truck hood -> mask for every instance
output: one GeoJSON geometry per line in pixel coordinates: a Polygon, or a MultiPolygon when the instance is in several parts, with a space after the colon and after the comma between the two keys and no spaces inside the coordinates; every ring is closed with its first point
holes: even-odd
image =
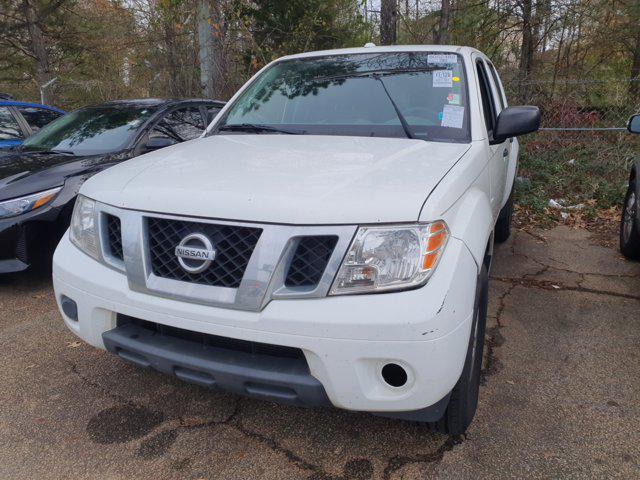
{"type": "Polygon", "coordinates": [[[181,144],[142,156],[110,169],[90,179],[80,193],[118,207],[171,214],[244,221],[298,224],[346,224],[404,222],[416,221],[425,200],[434,187],[469,148],[469,144],[436,143],[418,140],[363,137],[264,135],[217,135],[181,144]]]}

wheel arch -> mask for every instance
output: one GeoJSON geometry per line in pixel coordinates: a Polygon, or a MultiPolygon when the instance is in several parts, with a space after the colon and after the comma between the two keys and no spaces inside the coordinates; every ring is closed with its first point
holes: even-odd
{"type": "Polygon", "coordinates": [[[492,212],[490,201],[486,192],[476,187],[472,187],[447,211],[443,217],[450,229],[452,236],[462,241],[470,251],[479,269],[485,263],[489,269],[493,252],[493,232],[495,221],[492,212]]]}

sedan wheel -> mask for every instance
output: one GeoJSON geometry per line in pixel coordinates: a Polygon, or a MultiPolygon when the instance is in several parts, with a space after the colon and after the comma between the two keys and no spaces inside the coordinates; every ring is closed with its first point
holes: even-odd
{"type": "Polygon", "coordinates": [[[622,212],[620,231],[620,250],[627,258],[634,259],[640,259],[640,235],[638,221],[638,199],[636,195],[635,179],[630,181],[626,196],[622,212]]]}

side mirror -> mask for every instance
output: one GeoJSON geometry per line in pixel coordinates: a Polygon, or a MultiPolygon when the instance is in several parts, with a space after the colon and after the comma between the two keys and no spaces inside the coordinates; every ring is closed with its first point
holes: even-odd
{"type": "Polygon", "coordinates": [[[153,137],[148,140],[144,146],[145,151],[151,151],[156,150],[170,146],[176,144],[177,142],[170,138],[166,137],[153,137]]]}
{"type": "Polygon", "coordinates": [[[636,114],[636,115],[631,116],[628,122],[627,127],[628,131],[632,133],[640,134],[640,115],[636,114]]]}
{"type": "Polygon", "coordinates": [[[494,139],[492,143],[501,143],[508,138],[514,137],[537,131],[539,129],[541,116],[538,107],[532,106],[516,106],[503,109],[498,117],[494,133],[494,139]]]}

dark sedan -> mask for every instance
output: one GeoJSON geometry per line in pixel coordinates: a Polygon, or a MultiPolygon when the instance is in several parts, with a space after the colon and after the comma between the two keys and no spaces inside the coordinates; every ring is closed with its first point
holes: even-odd
{"type": "MultiPolygon", "coordinates": [[[[636,159],[631,168],[628,187],[623,206],[620,230],[620,247],[621,251],[627,258],[631,259],[640,260],[640,159],[636,159]]],[[[640,115],[633,115],[628,122],[628,130],[632,133],[640,134],[640,115]]]]}
{"type": "Polygon", "coordinates": [[[198,137],[224,103],[210,100],[173,100],[145,99],[112,102],[78,109],[44,127],[18,147],[0,157],[0,273],[21,271],[33,264],[48,264],[53,249],[68,226],[76,195],[83,182],[91,176],[111,166],[144,153],[198,137]]]}

